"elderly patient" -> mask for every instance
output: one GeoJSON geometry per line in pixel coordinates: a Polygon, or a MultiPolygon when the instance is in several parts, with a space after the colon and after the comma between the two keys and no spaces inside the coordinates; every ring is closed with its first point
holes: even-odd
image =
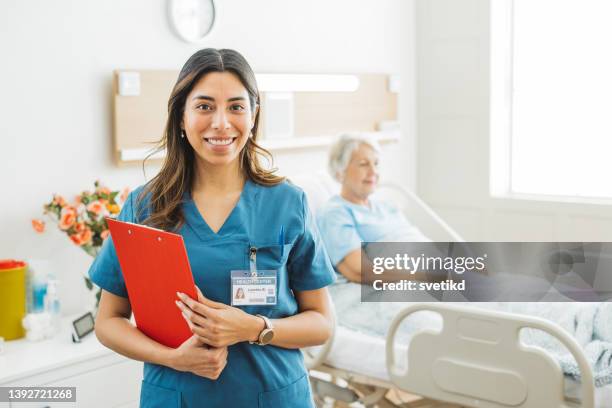
{"type": "Polygon", "coordinates": [[[332,146],[329,159],[329,170],[332,176],[341,183],[341,193],[333,197],[317,212],[317,222],[333,265],[348,281],[359,283],[362,281],[361,270],[361,242],[402,242],[431,241],[412,225],[398,209],[389,204],[372,198],[379,180],[378,163],[380,149],[377,142],[365,135],[344,135],[332,146]]]}

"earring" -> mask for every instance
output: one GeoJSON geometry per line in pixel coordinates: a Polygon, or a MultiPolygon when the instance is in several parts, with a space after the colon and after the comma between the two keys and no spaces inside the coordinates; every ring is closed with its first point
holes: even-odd
{"type": "Polygon", "coordinates": [[[185,131],[183,130],[181,130],[181,138],[185,138],[186,136],[185,131]]]}

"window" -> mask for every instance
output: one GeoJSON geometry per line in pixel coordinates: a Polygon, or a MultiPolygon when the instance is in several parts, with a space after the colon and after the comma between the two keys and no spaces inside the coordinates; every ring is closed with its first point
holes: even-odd
{"type": "Polygon", "coordinates": [[[612,37],[612,0],[497,0],[491,2],[491,191],[495,194],[541,194],[559,196],[612,198],[612,55],[609,51],[612,37]]]}

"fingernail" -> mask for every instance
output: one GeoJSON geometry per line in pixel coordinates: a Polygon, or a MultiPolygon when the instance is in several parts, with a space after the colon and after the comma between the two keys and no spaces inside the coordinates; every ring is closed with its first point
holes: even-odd
{"type": "Polygon", "coordinates": [[[176,299],[175,304],[180,308],[182,306],[181,302],[177,300],[176,299]]]}
{"type": "Polygon", "coordinates": [[[177,296],[180,298],[182,298],[184,296],[183,293],[180,292],[176,292],[177,296]]]}

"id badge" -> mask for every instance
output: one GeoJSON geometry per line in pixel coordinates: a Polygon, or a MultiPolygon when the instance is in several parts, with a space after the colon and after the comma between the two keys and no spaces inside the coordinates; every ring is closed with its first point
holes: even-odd
{"type": "Polygon", "coordinates": [[[277,304],[277,293],[276,289],[277,275],[277,270],[258,270],[254,271],[240,270],[235,270],[231,272],[231,306],[238,306],[262,305],[273,306],[277,304]]]}

